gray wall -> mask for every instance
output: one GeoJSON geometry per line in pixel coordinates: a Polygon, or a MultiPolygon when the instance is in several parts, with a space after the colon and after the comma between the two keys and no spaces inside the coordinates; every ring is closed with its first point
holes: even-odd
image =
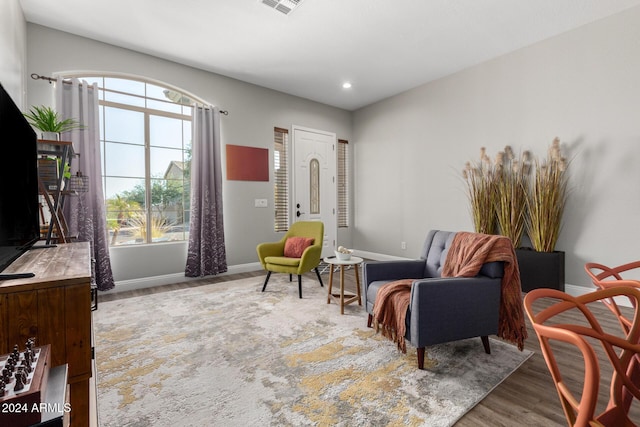
{"type": "Polygon", "coordinates": [[[25,84],[26,77],[29,73],[26,73],[26,22],[18,0],[4,0],[0,2],[0,82],[10,95],[19,108],[23,108],[26,99],[25,84]]]}
{"type": "Polygon", "coordinates": [[[399,256],[416,256],[428,229],[473,230],[464,185],[460,173],[466,160],[477,160],[480,146],[486,146],[492,157],[508,143],[518,150],[528,149],[542,157],[554,137],[559,137],[570,156],[571,193],[557,250],[566,251],[566,282],[575,285],[587,285],[589,281],[583,270],[584,262],[594,261],[615,266],[638,258],[640,235],[640,54],[640,8],[635,8],[425,85],[359,110],[354,113],[355,167],[355,229],[352,242],[356,248],[399,256]],[[407,241],[407,250],[401,250],[401,241],[407,241]]]}
{"type": "MultiPolygon", "coordinates": [[[[27,24],[28,42],[28,72],[46,75],[62,72],[93,71],[126,73],[153,79],[180,88],[228,111],[229,115],[221,118],[221,136],[224,144],[244,145],[272,149],[274,126],[286,128],[297,125],[333,132],[340,138],[352,140],[351,113],[338,109],[157,58],[33,24],[27,24]]],[[[225,179],[223,187],[225,232],[229,266],[258,262],[255,248],[258,242],[277,240],[282,236],[273,232],[273,183],[229,181],[225,179]],[[269,199],[269,209],[253,207],[255,198],[269,199]]],[[[172,274],[183,273],[186,256],[186,243],[142,245],[134,248],[113,248],[111,252],[114,274],[117,281],[172,274]]],[[[28,80],[28,105],[53,104],[53,90],[47,82],[28,80]]],[[[351,244],[350,233],[342,230],[338,238],[347,245],[351,244]]]]}
{"type": "MultiPolygon", "coordinates": [[[[352,247],[370,252],[410,257],[418,253],[423,237],[430,228],[472,230],[464,184],[459,174],[466,160],[475,159],[481,146],[486,146],[492,156],[507,144],[523,150],[528,148],[541,157],[557,135],[572,158],[570,170],[572,191],[557,249],[567,251],[567,283],[587,286],[588,282],[582,265],[589,260],[613,265],[637,259],[640,210],[640,129],[637,125],[640,78],[640,8],[635,8],[482,64],[351,113],[137,53],[34,25],[28,24],[28,70],[0,68],[0,80],[11,80],[14,90],[20,91],[20,79],[31,73],[48,74],[64,71],[111,71],[137,74],[177,86],[231,112],[223,119],[222,130],[224,143],[270,147],[273,126],[288,127],[294,124],[331,131],[352,142],[354,211],[351,233],[338,238],[352,247]],[[400,249],[402,241],[407,242],[407,250],[400,249]]],[[[272,198],[271,184],[261,183],[225,182],[225,226],[231,265],[255,262],[255,243],[277,238],[271,227],[272,211],[253,208],[253,198],[272,198]]],[[[184,244],[125,248],[112,254],[117,280],[181,272],[184,261],[184,244]]],[[[1,23],[0,30],[0,51],[21,62],[20,37],[16,46],[13,35],[24,21],[13,0],[0,6],[1,23]]],[[[52,102],[52,94],[47,83],[28,81],[28,105],[52,102]]]]}

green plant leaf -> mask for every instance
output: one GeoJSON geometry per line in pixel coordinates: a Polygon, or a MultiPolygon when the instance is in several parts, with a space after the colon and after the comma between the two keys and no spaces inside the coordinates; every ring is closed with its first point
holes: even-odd
{"type": "Polygon", "coordinates": [[[44,132],[54,132],[61,133],[76,129],[84,129],[84,126],[76,120],[71,118],[65,119],[61,119],[58,114],[53,108],[46,106],[33,106],[28,113],[23,113],[30,125],[44,132]]]}

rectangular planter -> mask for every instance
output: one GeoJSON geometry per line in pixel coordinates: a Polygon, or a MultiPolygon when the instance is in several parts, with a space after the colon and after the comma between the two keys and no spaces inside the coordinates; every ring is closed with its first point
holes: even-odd
{"type": "Polygon", "coordinates": [[[565,283],[565,253],[561,251],[548,252],[538,252],[530,248],[517,248],[516,253],[519,266],[522,289],[523,293],[538,288],[550,288],[564,291],[565,283]]]}

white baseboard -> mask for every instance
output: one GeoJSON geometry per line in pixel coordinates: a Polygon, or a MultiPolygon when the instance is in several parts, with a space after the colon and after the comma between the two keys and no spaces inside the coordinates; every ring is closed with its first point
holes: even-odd
{"type": "MultiPolygon", "coordinates": [[[[142,289],[150,287],[179,283],[202,279],[202,277],[193,278],[184,276],[184,273],[176,273],[165,275],[118,281],[115,284],[115,288],[107,292],[114,293],[142,289]]],[[[261,270],[262,268],[259,262],[251,263],[229,266],[227,272],[218,275],[221,276],[261,270]]]]}
{"type": "Polygon", "coordinates": [[[354,249],[353,255],[367,259],[378,261],[402,260],[416,259],[414,258],[401,257],[383,254],[365,251],[354,249]]]}

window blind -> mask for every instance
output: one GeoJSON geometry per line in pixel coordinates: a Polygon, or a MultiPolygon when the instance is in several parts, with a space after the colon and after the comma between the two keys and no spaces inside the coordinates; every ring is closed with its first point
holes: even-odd
{"type": "Polygon", "coordinates": [[[288,161],[288,130],[275,127],[274,132],[274,197],[275,217],[274,228],[276,232],[281,231],[287,231],[289,222],[289,194],[288,161]]]}
{"type": "Polygon", "coordinates": [[[337,147],[337,197],[338,201],[337,212],[337,223],[338,227],[348,227],[348,219],[349,215],[348,202],[348,141],[339,139],[337,147]]]}

